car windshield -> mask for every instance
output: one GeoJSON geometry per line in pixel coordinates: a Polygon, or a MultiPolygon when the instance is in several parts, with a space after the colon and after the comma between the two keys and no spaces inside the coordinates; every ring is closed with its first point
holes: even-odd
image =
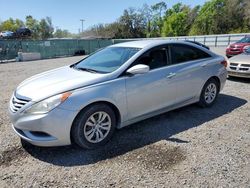
{"type": "Polygon", "coordinates": [[[115,71],[117,69],[140,50],[140,48],[120,47],[108,47],[94,53],[75,65],[74,68],[79,70],[83,70],[91,72],[108,73],[115,71]]]}
{"type": "Polygon", "coordinates": [[[250,37],[245,37],[243,38],[236,43],[250,43],[250,37]]]}

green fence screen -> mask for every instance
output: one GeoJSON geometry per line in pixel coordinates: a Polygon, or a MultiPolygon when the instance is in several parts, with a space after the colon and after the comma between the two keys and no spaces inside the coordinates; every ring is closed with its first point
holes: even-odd
{"type": "Polygon", "coordinates": [[[91,40],[75,39],[56,39],[54,40],[0,40],[0,60],[6,60],[15,59],[17,56],[18,52],[37,52],[41,54],[42,59],[58,57],[67,56],[71,56],[75,55],[75,53],[81,50],[84,50],[86,54],[89,54],[99,49],[110,45],[113,44],[113,41],[108,39],[95,39],[91,40]]]}

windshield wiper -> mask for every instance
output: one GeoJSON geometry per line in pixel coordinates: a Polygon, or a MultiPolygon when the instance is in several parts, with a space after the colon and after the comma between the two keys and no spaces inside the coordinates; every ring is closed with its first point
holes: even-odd
{"type": "Polygon", "coordinates": [[[83,67],[77,67],[77,64],[74,65],[70,67],[77,70],[85,71],[93,73],[103,73],[101,74],[105,73],[104,74],[109,72],[106,72],[102,71],[89,68],[83,67]]]}
{"type": "Polygon", "coordinates": [[[99,72],[97,71],[92,69],[86,68],[78,68],[76,69],[89,72],[95,73],[99,72]]]}
{"type": "Polygon", "coordinates": [[[99,73],[101,72],[93,69],[88,68],[78,67],[74,66],[74,68],[78,70],[85,71],[93,73],[99,73]]]}

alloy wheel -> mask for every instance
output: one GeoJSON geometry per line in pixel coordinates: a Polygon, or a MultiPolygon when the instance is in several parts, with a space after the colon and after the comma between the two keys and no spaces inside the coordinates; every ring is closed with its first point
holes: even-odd
{"type": "Polygon", "coordinates": [[[91,115],[87,120],[84,127],[84,137],[87,138],[85,139],[91,143],[98,143],[105,139],[109,133],[111,129],[111,119],[109,115],[109,114],[103,111],[99,111],[91,115]]]}
{"type": "Polygon", "coordinates": [[[212,103],[215,99],[217,94],[217,88],[215,84],[214,83],[210,83],[207,87],[205,91],[205,100],[208,104],[212,103]]]}

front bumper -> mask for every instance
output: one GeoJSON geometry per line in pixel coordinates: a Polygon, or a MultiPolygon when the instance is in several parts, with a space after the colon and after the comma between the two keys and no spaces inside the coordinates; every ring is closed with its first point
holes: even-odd
{"type": "Polygon", "coordinates": [[[70,134],[71,126],[78,112],[76,111],[72,111],[56,108],[48,113],[44,114],[25,114],[21,112],[17,112],[13,113],[9,108],[9,115],[11,119],[13,128],[17,135],[28,142],[34,145],[41,146],[57,146],[70,145],[71,143],[70,134]]]}
{"type": "Polygon", "coordinates": [[[226,53],[227,58],[228,57],[232,57],[240,54],[243,53],[241,50],[237,51],[233,51],[227,50],[226,53]]]}
{"type": "Polygon", "coordinates": [[[239,77],[244,78],[250,78],[250,71],[246,72],[247,71],[235,71],[229,70],[228,73],[229,76],[239,77]]]}

